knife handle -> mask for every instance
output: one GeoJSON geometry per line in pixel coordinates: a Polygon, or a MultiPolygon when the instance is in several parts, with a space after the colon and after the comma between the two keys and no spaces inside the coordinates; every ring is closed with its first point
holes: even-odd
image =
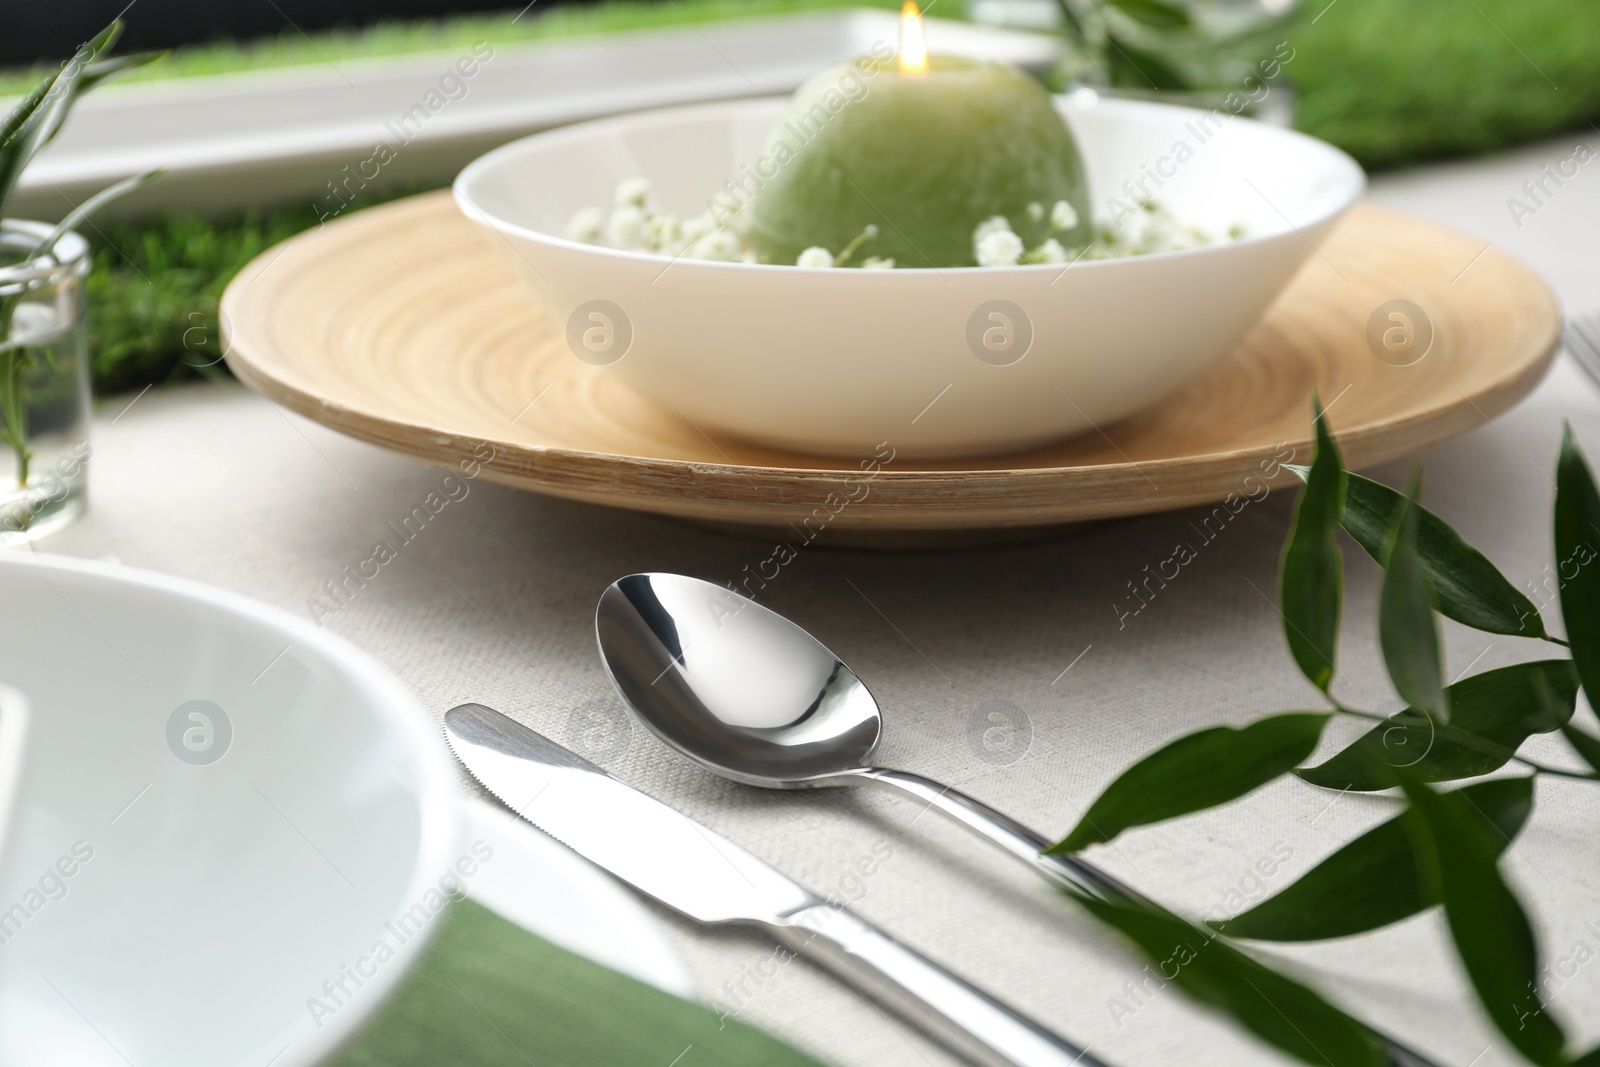
{"type": "Polygon", "coordinates": [[[886,1004],[970,1059],[987,1067],[1106,1067],[1101,1061],[939,966],[843,908],[820,901],[789,915],[787,923],[774,928],[784,945],[825,965],[861,993],[886,1004]]]}

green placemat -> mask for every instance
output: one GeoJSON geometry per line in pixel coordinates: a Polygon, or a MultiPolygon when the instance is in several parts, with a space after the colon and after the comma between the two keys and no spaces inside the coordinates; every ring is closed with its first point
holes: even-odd
{"type": "Polygon", "coordinates": [[[820,1067],[818,1062],[757,1030],[611,970],[550,943],[469,900],[454,904],[425,954],[392,998],[333,1062],[336,1067],[688,1067],[767,1065],[774,1067],[820,1067]]]}

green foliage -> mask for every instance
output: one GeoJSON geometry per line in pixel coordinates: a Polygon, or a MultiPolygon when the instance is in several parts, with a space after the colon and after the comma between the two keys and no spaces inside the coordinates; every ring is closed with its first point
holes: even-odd
{"type": "MultiPolygon", "coordinates": [[[[1342,473],[1333,441],[1313,399],[1317,447],[1296,509],[1281,568],[1280,591],[1287,640],[1303,673],[1327,693],[1342,593],[1333,530],[1342,525],[1383,567],[1379,601],[1380,644],[1392,681],[1412,706],[1387,718],[1328,699],[1333,712],[1378,724],[1323,764],[1294,771],[1307,783],[1343,791],[1399,788],[1406,805],[1393,817],[1338,848],[1286,889],[1234,918],[1209,923],[1217,937],[1281,941],[1319,940],[1366,932],[1441,906],[1452,943],[1486,1015],[1523,1057],[1536,1065],[1600,1067],[1600,1048],[1569,1061],[1563,1029],[1540,999],[1538,949],[1529,919],[1497,863],[1531,814],[1535,778],[1550,775],[1600,782],[1600,739],[1572,724],[1580,678],[1592,701],[1600,680],[1600,575],[1588,539],[1600,540],[1600,492],[1568,431],[1558,465],[1555,534],[1563,610],[1574,658],[1521,663],[1482,672],[1444,687],[1436,605],[1458,621],[1492,632],[1550,640],[1532,607],[1489,561],[1415,501],[1417,482],[1404,497],[1375,482],[1342,473]],[[1518,751],[1531,735],[1559,730],[1591,770],[1577,771],[1536,762],[1518,751]],[[1482,781],[1441,793],[1429,783],[1483,775],[1516,761],[1533,775],[1482,781]]],[[[1225,802],[1288,772],[1295,747],[1309,755],[1327,716],[1300,712],[1266,717],[1242,729],[1219,727],[1193,733],[1148,755],[1110,783],[1071,834],[1048,851],[1063,852],[1113,838],[1122,829],[1225,802]]],[[[1162,975],[1269,1042],[1311,1064],[1365,1056],[1357,1041],[1336,1054],[1296,1045],[1238,984],[1244,966],[1262,968],[1247,984],[1283,979],[1247,956],[1219,954],[1220,942],[1195,950],[1186,922],[1144,902],[1086,902],[1096,917],[1133,939],[1158,966],[1182,949],[1180,976],[1162,975]]],[[[1300,1006],[1329,1026],[1320,997],[1297,985],[1314,1002],[1300,1006]]]]}
{"type": "Polygon", "coordinates": [[[1398,694],[1411,706],[1439,722],[1449,719],[1449,706],[1444,684],[1441,639],[1433,608],[1434,593],[1417,556],[1417,516],[1415,508],[1416,485],[1397,513],[1387,541],[1384,570],[1379,599],[1379,639],[1388,672],[1398,694]]]}
{"type": "Polygon", "coordinates": [[[1202,1003],[1226,1013],[1259,1038],[1305,1063],[1327,1067],[1381,1067],[1389,1061],[1369,1029],[1327,1002],[1312,989],[1270,969],[1221,940],[1169,914],[1131,904],[1117,904],[1071,894],[1091,914],[1135,943],[1166,979],[1202,1003]]]}
{"type": "MultiPolygon", "coordinates": [[[[1436,596],[1441,615],[1485,632],[1537,638],[1546,636],[1536,607],[1481,553],[1464,542],[1457,533],[1435,514],[1418,504],[1414,506],[1417,526],[1415,544],[1418,561],[1436,596]]],[[[1380,565],[1385,559],[1386,539],[1406,497],[1383,484],[1353,473],[1347,476],[1342,527],[1380,565]]]]}
{"type": "Polygon", "coordinates": [[[1408,777],[1402,777],[1402,787],[1416,817],[1406,825],[1412,830],[1416,861],[1431,892],[1440,899],[1458,954],[1486,1013],[1505,1037],[1530,1061],[1543,1067],[1562,1067],[1565,1039],[1560,1027],[1545,1009],[1536,990],[1540,977],[1536,939],[1520,903],[1502,878],[1497,865],[1499,850],[1487,839],[1469,800],[1459,792],[1442,794],[1408,777]]]}
{"type": "Polygon", "coordinates": [[[1315,16],[1288,35],[1296,54],[1284,73],[1299,89],[1296,123],[1301,130],[1341,146],[1369,168],[1394,167],[1440,157],[1481,154],[1515,143],[1545,138],[1569,130],[1578,131],[1567,148],[1589,132],[1588,122],[1600,120],[1600,69],[1594,62],[1594,42],[1600,39],[1600,5],[1562,0],[1346,0],[1302,0],[1315,16]]]}
{"type": "Polygon", "coordinates": [[[1418,780],[1429,782],[1455,780],[1489,773],[1505,765],[1529,736],[1561,729],[1573,715],[1578,680],[1569,660],[1543,660],[1502,667],[1465,678],[1448,688],[1453,716],[1447,726],[1412,707],[1393,716],[1320,765],[1295,772],[1308,783],[1332,789],[1370,791],[1396,786],[1395,768],[1405,768],[1418,780]]]}
{"type": "Polygon", "coordinates": [[[1600,739],[1566,723],[1561,728],[1564,736],[1581,758],[1595,770],[1600,772],[1600,739]]]}
{"type": "Polygon", "coordinates": [[[104,56],[121,36],[121,21],[114,21],[80,48],[71,58],[58,69],[47,74],[13,107],[0,127],[0,216],[6,215],[6,206],[23,172],[39,152],[55,138],[79,97],[107,78],[150,61],[155,55],[140,55],[109,59],[104,56]]]}
{"type": "Polygon", "coordinates": [[[1314,400],[1317,451],[1296,504],[1294,520],[1280,563],[1280,606],[1288,648],[1305,677],[1325,693],[1330,689],[1335,669],[1339,620],[1342,604],[1342,556],[1336,536],[1344,508],[1345,478],[1342,462],[1318,403],[1314,400]]]}
{"type": "Polygon", "coordinates": [[[1600,708],[1600,566],[1595,565],[1600,537],[1600,499],[1589,466],[1575,442],[1570,426],[1564,428],[1556,475],[1557,496],[1555,504],[1553,531],[1561,607],[1574,664],[1592,706],[1600,708]]]}
{"type": "Polygon", "coordinates": [[[1075,852],[1091,844],[1110,841],[1125,829],[1168,819],[1229,802],[1285,774],[1311,754],[1330,715],[1324,713],[1289,713],[1258,720],[1245,728],[1214,727],[1184,736],[1147,756],[1121,774],[1093,803],[1073,831],[1047,851],[1054,854],[1075,852]]]}
{"type": "MultiPolygon", "coordinates": [[[[1413,849],[1417,816],[1409,810],[1381,824],[1340,848],[1287,888],[1233,919],[1207,924],[1231,937],[1275,941],[1311,941],[1347,936],[1392,924],[1442,902],[1436,886],[1419,871],[1413,849]]],[[[1497,856],[1521,830],[1532,808],[1532,777],[1493,780],[1464,786],[1458,791],[1470,806],[1475,823],[1497,856]]]]}

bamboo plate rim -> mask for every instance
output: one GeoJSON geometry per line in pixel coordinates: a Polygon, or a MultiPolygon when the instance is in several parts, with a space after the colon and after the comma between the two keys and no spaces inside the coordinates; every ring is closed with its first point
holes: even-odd
{"type": "MultiPolygon", "coordinates": [[[[1508,313],[1451,337],[1439,360],[1471,361],[1475,379],[1448,395],[1437,385],[1395,416],[1341,427],[1333,389],[1323,395],[1348,466],[1362,467],[1394,459],[1474,427],[1510,407],[1538,383],[1559,345],[1561,316],[1552,291],[1534,272],[1502,251],[1437,224],[1363,202],[1336,230],[1238,351],[1150,411],[1099,431],[1119,457],[1097,462],[1045,463],[1050,454],[1097,449],[1093,434],[1023,454],[952,464],[896,462],[870,474],[871,493],[828,517],[833,526],[863,530],[971,530],[1056,525],[1226,500],[1252,471],[1274,485],[1294,475],[1262,464],[1288,447],[1299,458],[1310,442],[1309,406],[1293,436],[1183,454],[1138,458],[1127,455],[1168,409],[1180,412],[1184,397],[1251,370],[1253,360],[1283,378],[1281,335],[1320,315],[1337,319],[1344,347],[1319,353],[1333,364],[1375,373],[1376,356],[1344,335],[1369,309],[1360,293],[1428,290],[1435,319],[1470,315],[1498,299],[1508,313]],[[1379,272],[1353,283],[1331,258],[1335,253],[1351,267],[1364,259],[1403,256],[1438,269],[1426,283],[1379,272]],[[1446,284],[1442,270],[1460,260],[1460,275],[1446,284]]],[[[824,457],[792,456],[700,433],[721,459],[581,447],[506,433],[516,420],[494,428],[400,410],[368,382],[328,381],[329,369],[357,349],[347,340],[357,326],[373,327],[396,313],[395,297],[362,285],[377,260],[393,275],[433,269],[446,250],[467,265],[471,284],[513,320],[495,327],[517,351],[533,352],[554,333],[495,248],[441,190],[371,208],[290,239],[258,256],[229,284],[222,301],[225,359],[235,375],[277,403],[342,433],[445,467],[468,459],[487,442],[496,452],[481,474],[488,480],[558,496],[694,519],[774,529],[811,515],[859,469],[824,457]],[[285,322],[314,330],[314,338],[284,339],[285,322]],[[731,462],[725,449],[768,457],[765,461],[731,462]],[[308,288],[295,284],[303,272],[324,284],[308,288]]],[[[458,371],[482,369],[488,359],[482,337],[451,336],[447,358],[458,371]]],[[[1305,351],[1288,346],[1305,395],[1318,383],[1305,351]]],[[[662,427],[679,420],[657,410],[662,427]]]]}

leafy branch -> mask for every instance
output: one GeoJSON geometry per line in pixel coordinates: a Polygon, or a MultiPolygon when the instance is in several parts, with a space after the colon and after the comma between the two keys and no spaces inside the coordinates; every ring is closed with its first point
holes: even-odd
{"type": "MultiPolygon", "coordinates": [[[[1262,76],[1262,62],[1304,16],[1295,4],[1277,15],[1244,15],[1196,8],[1183,0],[1057,0],[1069,53],[1068,71],[1077,81],[1138,91],[1189,92],[1237,87],[1251,75],[1262,76]]],[[[1268,59],[1266,70],[1275,70],[1268,59]]]]}
{"type": "Polygon", "coordinates": [[[1137,761],[1109,784],[1051,853],[1075,852],[1131,829],[1231,802],[1287,775],[1329,791],[1397,790],[1398,813],[1340,847],[1286,888],[1239,914],[1197,926],[1154,905],[1073,898],[1162,966],[1165,978],[1305,1064],[1340,1067],[1394,1062],[1378,1036],[1308,987],[1272,971],[1233,941],[1312,941],[1366,933],[1438,907],[1453,945],[1489,1021],[1528,1062],[1545,1067],[1600,1067],[1600,1047],[1578,1055],[1541,994],[1538,946],[1526,910],[1499,870],[1499,860],[1532,814],[1536,779],[1545,775],[1600,782],[1600,738],[1573,723],[1578,691],[1600,707],[1600,566],[1600,494],[1589,466],[1567,427],[1557,467],[1554,537],[1565,640],[1550,635],[1536,605],[1442,519],[1421,506],[1419,475],[1404,493],[1346,471],[1321,409],[1314,400],[1315,452],[1310,466],[1290,468],[1304,480],[1280,564],[1279,607],[1291,659],[1327,702],[1326,710],[1279,713],[1242,727],[1216,726],[1181,737],[1137,761]],[[1343,586],[1340,529],[1381,565],[1377,630],[1385,668],[1405,710],[1387,716],[1347,705],[1334,694],[1343,586]],[[1537,660],[1489,670],[1446,684],[1439,615],[1472,628],[1571,648],[1571,658],[1537,660]],[[1365,734],[1316,766],[1304,766],[1329,722],[1340,716],[1373,724],[1365,734]],[[1584,770],[1553,766],[1519,754],[1532,736],[1560,733],[1584,770]],[[1531,772],[1441,789],[1436,785],[1489,774],[1514,764],[1531,772]]]}
{"type": "MultiPolygon", "coordinates": [[[[8,204],[28,164],[56,137],[77,100],[85,92],[113,76],[157,58],[158,52],[110,58],[109,52],[122,32],[122,23],[117,19],[81,47],[60,69],[44,78],[12,108],[0,125],[0,218],[6,217],[8,204]]],[[[27,487],[32,456],[27,433],[28,393],[25,376],[35,360],[26,340],[14,336],[15,314],[30,290],[43,282],[28,277],[28,268],[53,263],[58,244],[72,229],[105,204],[160,176],[156,169],[117,183],[76,207],[62,222],[14,263],[0,262],[0,418],[4,418],[4,439],[15,455],[17,487],[27,487]]]]}

